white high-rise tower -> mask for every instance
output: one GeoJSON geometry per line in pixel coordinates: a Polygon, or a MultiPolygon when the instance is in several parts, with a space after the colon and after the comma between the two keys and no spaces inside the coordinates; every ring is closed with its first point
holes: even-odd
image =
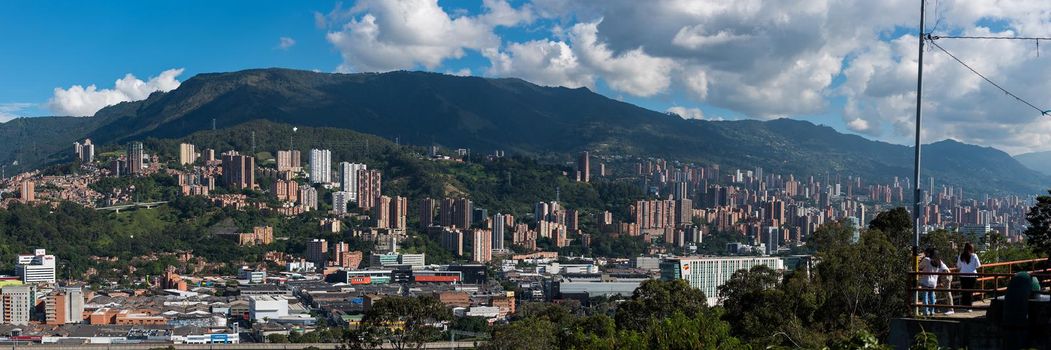
{"type": "Polygon", "coordinates": [[[331,183],[331,154],[330,150],[324,150],[312,149],[310,157],[310,179],[312,183],[331,183]]]}

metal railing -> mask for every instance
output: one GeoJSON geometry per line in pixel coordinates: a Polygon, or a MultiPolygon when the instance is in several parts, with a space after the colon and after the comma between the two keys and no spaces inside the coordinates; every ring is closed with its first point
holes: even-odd
{"type": "Polygon", "coordinates": [[[988,305],[961,305],[955,302],[951,304],[940,303],[939,300],[948,298],[938,298],[947,295],[951,296],[951,300],[959,301],[965,293],[971,293],[973,303],[1003,295],[1011,278],[1018,272],[1026,272],[1040,281],[1041,285],[1045,285],[1051,281],[1051,267],[1047,263],[1047,259],[1041,258],[1000,262],[983,265],[974,273],[960,273],[957,268],[952,268],[950,272],[928,272],[910,271],[909,275],[913,278],[914,284],[908,290],[914,296],[910,307],[918,314],[921,308],[929,307],[941,309],[966,309],[983,310],[988,309],[988,305]],[[940,276],[953,277],[947,288],[940,282],[937,287],[924,287],[919,285],[920,278],[926,276],[940,276]],[[960,287],[960,277],[976,277],[976,288],[967,289],[960,287]],[[936,292],[935,304],[924,304],[919,297],[920,292],[936,292]]]}

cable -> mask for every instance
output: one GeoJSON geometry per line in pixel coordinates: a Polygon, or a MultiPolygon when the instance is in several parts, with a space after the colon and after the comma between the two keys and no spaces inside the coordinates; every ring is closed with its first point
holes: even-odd
{"type": "Polygon", "coordinates": [[[939,45],[933,40],[929,40],[929,44],[939,49],[969,70],[1000,90],[1010,96],[1036,110],[1042,115],[1047,115],[1051,114],[1051,110],[1045,110],[1040,108],[1009,91],[977,71],[939,45]]]}
{"type": "Polygon", "coordinates": [[[937,35],[928,35],[931,40],[946,39],[973,39],[996,40],[1037,40],[1035,41],[1044,40],[1051,40],[1051,37],[1014,37],[992,36],[951,36],[947,35],[943,36],[937,35]]]}

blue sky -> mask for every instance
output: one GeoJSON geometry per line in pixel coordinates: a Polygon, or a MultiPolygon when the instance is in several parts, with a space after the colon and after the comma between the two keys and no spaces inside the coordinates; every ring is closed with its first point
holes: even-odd
{"type": "MultiPolygon", "coordinates": [[[[171,68],[185,68],[182,79],[201,73],[274,66],[304,69],[332,70],[339,63],[339,56],[324,39],[324,32],[313,26],[313,11],[325,9],[319,2],[316,8],[305,2],[269,3],[264,7],[248,1],[222,2],[206,1],[166,2],[62,2],[0,1],[0,13],[6,14],[0,24],[5,43],[0,46],[0,71],[0,102],[24,102],[42,104],[47,101],[55,87],[96,84],[100,87],[112,87],[113,81],[129,73],[143,79],[171,68]],[[282,36],[293,38],[297,43],[287,50],[276,49],[282,36]]],[[[39,107],[27,111],[32,115],[49,115],[46,109],[39,107]]]]}
{"type": "MultiPolygon", "coordinates": [[[[724,119],[792,117],[832,126],[838,130],[890,142],[908,143],[915,75],[915,3],[905,0],[878,2],[846,0],[829,4],[758,1],[754,7],[733,0],[663,1],[462,0],[452,1],[417,0],[299,1],[193,1],[70,2],[0,1],[0,36],[0,121],[9,117],[52,115],[71,110],[48,102],[75,85],[114,89],[114,82],[130,73],[143,82],[170,69],[185,69],[175,79],[182,81],[199,73],[270,67],[349,72],[412,69],[457,73],[466,70],[477,76],[515,76],[546,85],[586,86],[608,96],[660,111],[672,110],[691,118],[724,119]]],[[[1028,115],[942,57],[928,60],[932,89],[948,85],[968,87],[961,93],[932,92],[928,141],[947,138],[1002,148],[1013,153],[1051,148],[1051,123],[1028,115]]],[[[1029,15],[1041,2],[1026,0],[1009,9],[946,1],[931,16],[941,31],[1041,34],[1051,21],[1029,15]]],[[[1002,81],[1028,92],[1049,86],[1029,77],[1051,76],[1045,60],[1030,55],[1031,45],[1010,43],[994,49],[1017,54],[1014,58],[988,57],[989,45],[944,43],[948,47],[1002,81]]],[[[61,96],[83,99],[79,91],[61,96]]]]}

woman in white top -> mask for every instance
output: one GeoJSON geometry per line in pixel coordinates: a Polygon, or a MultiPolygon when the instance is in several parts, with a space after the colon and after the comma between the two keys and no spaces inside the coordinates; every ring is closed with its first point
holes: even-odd
{"type": "MultiPolygon", "coordinates": [[[[974,289],[976,285],[977,275],[977,269],[981,267],[981,263],[978,256],[974,252],[974,246],[970,243],[966,243],[958,258],[957,265],[960,274],[960,283],[962,289],[974,289]]],[[[973,302],[973,292],[964,292],[962,295],[961,305],[970,307],[973,302]]],[[[969,312],[972,310],[966,310],[969,312]]]]}
{"type": "MultiPolygon", "coordinates": [[[[937,251],[933,248],[928,248],[925,253],[925,257],[920,261],[920,268],[921,272],[930,273],[950,272],[948,268],[938,256],[937,251]]],[[[933,305],[937,304],[936,294],[934,290],[937,287],[940,275],[935,274],[930,275],[920,275],[920,287],[928,290],[920,292],[922,303],[928,305],[933,305]]],[[[933,315],[935,311],[933,307],[925,307],[922,312],[928,316],[933,315]]]]}

